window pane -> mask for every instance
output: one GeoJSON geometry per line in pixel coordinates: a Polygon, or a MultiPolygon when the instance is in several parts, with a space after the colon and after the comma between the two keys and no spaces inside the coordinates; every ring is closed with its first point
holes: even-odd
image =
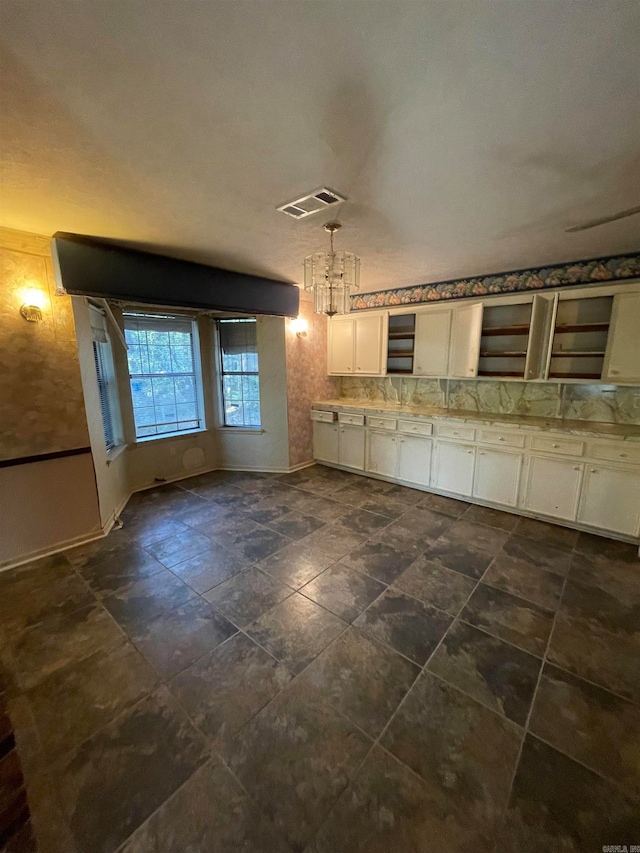
{"type": "Polygon", "coordinates": [[[149,346],[158,345],[164,346],[168,346],[170,341],[169,338],[169,332],[157,331],[147,331],[147,341],[149,346]]]}
{"type": "Polygon", "coordinates": [[[153,425],[156,421],[156,416],[155,409],[152,405],[151,407],[146,407],[134,408],[134,416],[136,427],[141,426],[153,425]]]}
{"type": "Polygon", "coordinates": [[[243,364],[242,369],[246,372],[258,372],[258,358],[256,352],[246,352],[242,357],[243,364]]]}
{"type": "Polygon", "coordinates": [[[244,375],[242,378],[242,394],[244,401],[259,401],[259,381],[257,375],[244,375]]]}
{"type": "Polygon", "coordinates": [[[230,404],[225,408],[226,418],[226,424],[230,426],[244,426],[244,416],[242,404],[230,404]]]}
{"type": "Polygon", "coordinates": [[[143,406],[149,406],[153,404],[153,398],[152,383],[151,379],[137,378],[131,380],[132,403],[134,407],[143,406]]]}
{"type": "Polygon", "coordinates": [[[223,389],[225,401],[242,401],[242,377],[238,375],[226,375],[223,379],[223,389]]]}
{"type": "Polygon", "coordinates": [[[171,349],[167,346],[153,345],[149,345],[148,349],[149,361],[149,372],[159,374],[172,372],[171,355],[171,349]]]}
{"type": "Polygon", "coordinates": [[[139,344],[139,337],[140,333],[138,331],[129,329],[125,329],[125,339],[128,344],[139,344]]]}
{"type": "Polygon", "coordinates": [[[184,404],[178,404],[176,408],[177,412],[177,420],[183,421],[193,419],[197,417],[197,411],[195,403],[188,403],[184,404]]]}
{"type": "Polygon", "coordinates": [[[173,372],[178,373],[188,373],[193,371],[193,361],[191,347],[183,346],[171,346],[171,359],[173,372]]]}
{"type": "Polygon", "coordinates": [[[233,371],[238,372],[242,370],[242,356],[239,354],[228,354],[223,352],[222,356],[223,364],[223,371],[233,371]]]}
{"type": "Polygon", "coordinates": [[[244,404],[245,425],[255,427],[260,427],[260,407],[258,402],[248,402],[244,404]]]}
{"type": "Polygon", "coordinates": [[[175,403],[174,386],[174,379],[170,377],[155,377],[152,379],[154,400],[157,406],[158,404],[175,403]]]}

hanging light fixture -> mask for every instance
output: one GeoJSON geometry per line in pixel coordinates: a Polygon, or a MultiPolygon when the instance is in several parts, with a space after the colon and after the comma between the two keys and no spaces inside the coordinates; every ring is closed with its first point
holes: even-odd
{"type": "Polygon", "coordinates": [[[323,229],[330,234],[330,253],[317,253],[307,256],[304,261],[304,291],[314,291],[314,312],[320,314],[334,315],[348,313],[350,308],[349,297],[352,290],[357,291],[359,287],[360,258],[352,253],[334,250],[333,239],[334,233],[341,227],[337,222],[326,223],[323,229]]]}

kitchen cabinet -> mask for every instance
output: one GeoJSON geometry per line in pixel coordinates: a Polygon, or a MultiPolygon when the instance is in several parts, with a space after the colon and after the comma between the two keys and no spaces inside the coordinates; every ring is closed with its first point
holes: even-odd
{"type": "Polygon", "coordinates": [[[572,521],[576,519],[578,502],[583,474],[583,463],[534,455],[530,457],[529,468],[524,505],[527,510],[556,518],[572,521]]]}
{"type": "Polygon", "coordinates": [[[519,453],[482,448],[477,451],[473,492],[473,496],[482,500],[507,506],[516,506],[518,499],[519,482],[523,456],[519,453]]]}
{"type": "Polygon", "coordinates": [[[365,464],[365,429],[361,427],[341,424],[339,430],[338,460],[340,465],[359,470],[364,470],[365,464]]]}
{"type": "Polygon", "coordinates": [[[358,317],[346,317],[332,318],[328,325],[327,359],[328,373],[334,375],[358,374],[363,375],[382,375],[386,348],[385,342],[386,324],[386,315],[378,314],[358,317]]]}
{"type": "Polygon", "coordinates": [[[467,445],[447,442],[436,442],[436,464],[432,482],[435,488],[461,495],[468,496],[472,494],[476,448],[467,445]]]}
{"type": "Polygon", "coordinates": [[[638,536],[640,525],[640,471],[633,471],[596,465],[587,465],[583,492],[577,520],[585,524],[632,536],[638,536]]]}
{"type": "Polygon", "coordinates": [[[432,440],[416,436],[402,435],[398,440],[397,467],[397,478],[402,481],[425,487],[429,487],[431,480],[432,440]]]}
{"type": "Polygon", "coordinates": [[[354,365],[355,353],[354,349],[355,333],[355,320],[350,318],[334,319],[328,323],[328,373],[339,375],[350,374],[354,372],[354,365]]]}
{"type": "Polygon", "coordinates": [[[456,378],[469,378],[477,376],[482,328],[483,303],[459,306],[452,310],[452,325],[449,358],[449,376],[456,378]]]}
{"type": "Polygon", "coordinates": [[[416,314],[413,373],[420,376],[444,377],[448,375],[452,311],[448,310],[431,310],[416,314]]]}
{"type": "Polygon", "coordinates": [[[384,343],[386,324],[386,315],[366,315],[355,318],[355,374],[379,375],[383,373],[383,351],[386,359],[386,350],[384,343]]]}
{"type": "Polygon", "coordinates": [[[314,449],[314,456],[319,461],[327,462],[335,464],[339,464],[339,428],[336,422],[331,423],[313,422],[314,449]]]}
{"type": "Polygon", "coordinates": [[[617,294],[613,301],[613,306],[603,378],[611,382],[633,382],[640,383],[640,293],[617,294]]]}
{"type": "Polygon", "coordinates": [[[397,438],[395,434],[370,431],[369,436],[367,471],[391,478],[396,477],[397,459],[397,438]]]}

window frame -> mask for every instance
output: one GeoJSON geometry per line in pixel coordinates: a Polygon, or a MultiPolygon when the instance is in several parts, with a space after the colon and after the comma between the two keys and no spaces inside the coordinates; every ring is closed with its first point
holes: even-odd
{"type": "Polygon", "coordinates": [[[255,434],[264,432],[262,405],[262,395],[260,375],[260,358],[258,350],[258,326],[257,317],[247,316],[226,316],[215,318],[215,330],[217,397],[219,404],[219,429],[232,431],[236,433],[246,432],[255,434]],[[255,324],[256,338],[256,347],[255,351],[257,362],[257,371],[233,371],[225,370],[223,363],[223,355],[221,339],[221,324],[230,321],[240,321],[251,322],[255,324]],[[225,376],[255,376],[258,380],[258,390],[259,424],[255,425],[238,424],[237,425],[226,423],[226,410],[224,388],[224,382],[225,376]]]}
{"type": "MultiPolygon", "coordinates": [[[[129,351],[126,352],[126,365],[132,417],[133,439],[135,443],[143,443],[165,439],[175,439],[206,431],[206,408],[204,399],[201,348],[197,317],[172,311],[157,311],[141,309],[132,309],[122,313],[122,320],[125,337],[127,331],[137,331],[128,327],[128,319],[137,317],[161,323],[165,320],[169,326],[172,320],[190,324],[191,346],[193,361],[193,373],[167,373],[155,374],[149,373],[131,374],[129,362],[129,351]],[[137,435],[136,408],[131,383],[136,378],[150,379],[168,377],[193,376],[194,380],[197,417],[188,420],[198,422],[198,426],[169,432],[159,432],[147,435],[137,435]]],[[[147,425],[158,429],[158,423],[147,425]]],[[[140,425],[144,429],[146,425],[140,425]]]]}
{"type": "Polygon", "coordinates": [[[91,332],[92,351],[105,452],[108,460],[112,458],[123,448],[124,444],[119,386],[115,364],[112,341],[108,331],[104,310],[90,302],[88,303],[91,332]]]}

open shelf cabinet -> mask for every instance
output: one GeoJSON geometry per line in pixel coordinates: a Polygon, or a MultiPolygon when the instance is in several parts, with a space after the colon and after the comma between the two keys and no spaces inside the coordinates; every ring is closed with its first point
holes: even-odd
{"type": "Polygon", "coordinates": [[[388,375],[399,374],[409,375],[413,373],[414,363],[416,317],[414,313],[408,314],[389,315],[387,363],[386,371],[388,375]]]}
{"type": "Polygon", "coordinates": [[[600,380],[602,376],[613,303],[613,296],[601,296],[588,298],[560,299],[558,304],[551,348],[548,375],[548,379],[567,379],[600,380]]]}

